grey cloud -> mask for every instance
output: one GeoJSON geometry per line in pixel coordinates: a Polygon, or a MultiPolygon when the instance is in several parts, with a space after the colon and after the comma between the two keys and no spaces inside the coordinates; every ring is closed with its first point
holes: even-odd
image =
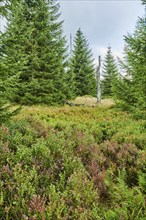
{"type": "Polygon", "coordinates": [[[91,1],[86,1],[82,0],[78,1],[64,1],[60,1],[62,14],[60,18],[64,20],[64,30],[68,38],[70,33],[75,34],[76,31],[80,26],[89,41],[95,55],[95,48],[100,47],[107,47],[109,43],[116,50],[121,50],[124,44],[123,39],[123,35],[126,35],[127,32],[132,32],[135,26],[138,16],[142,16],[144,13],[144,8],[141,4],[141,1],[91,1]]]}

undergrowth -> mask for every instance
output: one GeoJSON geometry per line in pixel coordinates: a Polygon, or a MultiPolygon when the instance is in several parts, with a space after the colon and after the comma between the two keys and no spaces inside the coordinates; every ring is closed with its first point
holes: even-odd
{"type": "Polygon", "coordinates": [[[118,111],[113,108],[101,107],[69,107],[51,108],[41,107],[24,107],[19,114],[8,123],[0,126],[0,173],[1,177],[0,188],[0,214],[1,220],[40,220],[95,220],[145,220],[146,218],[146,146],[146,122],[142,119],[136,119],[131,115],[124,112],[118,111]]]}

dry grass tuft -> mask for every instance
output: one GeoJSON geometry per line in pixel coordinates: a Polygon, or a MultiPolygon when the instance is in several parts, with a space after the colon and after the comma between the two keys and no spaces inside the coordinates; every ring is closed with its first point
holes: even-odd
{"type": "Polygon", "coordinates": [[[73,103],[78,104],[84,104],[86,106],[97,106],[101,105],[99,106],[109,107],[113,105],[114,105],[114,101],[111,99],[105,99],[101,100],[101,103],[97,103],[97,98],[92,97],[88,96],[85,96],[81,97],[77,97],[73,102],[73,103]]]}

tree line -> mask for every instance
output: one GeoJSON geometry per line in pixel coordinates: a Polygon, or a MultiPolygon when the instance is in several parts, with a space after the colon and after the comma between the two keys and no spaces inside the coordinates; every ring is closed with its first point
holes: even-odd
{"type": "MultiPolygon", "coordinates": [[[[0,12],[2,16],[6,18],[7,22],[7,26],[5,31],[0,33],[0,121],[4,120],[8,106],[5,103],[14,103],[24,105],[41,104],[54,105],[63,104],[65,100],[75,98],[76,96],[89,95],[96,96],[96,70],[92,53],[89,44],[80,27],[77,31],[74,40],[74,46],[70,57],[67,52],[66,39],[63,33],[63,21],[59,21],[60,13],[59,3],[53,0],[1,0],[0,12]]],[[[146,98],[146,90],[145,86],[146,82],[146,22],[145,18],[139,18],[133,35],[128,34],[125,38],[124,60],[119,62],[124,71],[124,75],[120,74],[118,69],[110,47],[108,48],[103,67],[102,91],[103,97],[111,96],[120,102],[123,106],[128,107],[145,108],[146,98]]],[[[145,0],[142,3],[146,5],[145,0]]]]}

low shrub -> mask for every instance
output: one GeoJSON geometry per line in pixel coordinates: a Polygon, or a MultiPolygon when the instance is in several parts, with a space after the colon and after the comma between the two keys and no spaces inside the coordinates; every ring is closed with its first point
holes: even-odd
{"type": "Polygon", "coordinates": [[[24,107],[21,112],[10,122],[0,127],[0,174],[1,178],[0,187],[0,216],[2,220],[24,220],[34,220],[38,219],[43,220],[67,220],[71,219],[76,220],[88,220],[92,219],[99,220],[103,219],[108,220],[130,220],[137,219],[144,220],[146,215],[145,203],[146,197],[146,165],[145,161],[146,155],[145,151],[146,141],[145,122],[142,118],[136,119],[131,115],[127,113],[119,111],[113,108],[98,107],[94,108],[90,107],[72,107],[49,108],[48,107],[24,107]]]}

